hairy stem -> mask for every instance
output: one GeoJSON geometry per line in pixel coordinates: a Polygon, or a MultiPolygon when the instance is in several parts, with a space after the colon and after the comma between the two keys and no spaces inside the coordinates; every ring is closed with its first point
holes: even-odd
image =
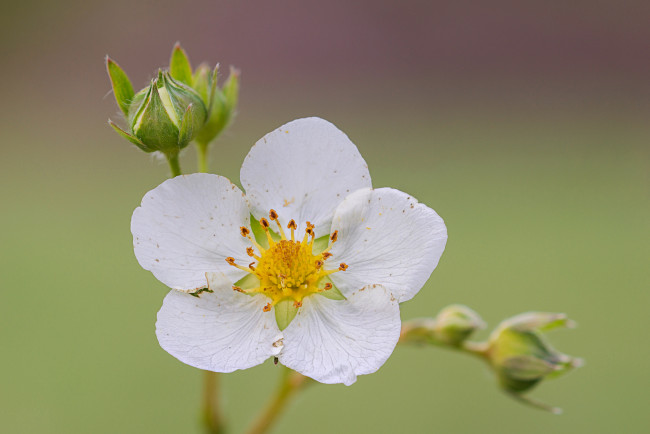
{"type": "Polygon", "coordinates": [[[179,154],[177,153],[171,153],[166,155],[170,167],[172,178],[181,175],[181,170],[179,160],[179,154]]]}
{"type": "Polygon", "coordinates": [[[197,151],[198,157],[198,171],[201,173],[208,173],[208,158],[207,160],[208,152],[208,144],[204,143],[196,142],[197,151]]]}
{"type": "Polygon", "coordinates": [[[291,399],[295,395],[307,385],[310,379],[286,367],[282,367],[283,371],[280,383],[275,393],[263,411],[255,421],[248,433],[251,434],[260,434],[268,432],[269,430],[286,408],[291,399]]]}
{"type": "Polygon", "coordinates": [[[411,344],[422,345],[426,344],[454,350],[469,354],[477,357],[486,361],[489,359],[487,353],[488,347],[487,343],[482,342],[464,341],[460,344],[454,345],[437,338],[435,334],[431,332],[432,328],[432,320],[428,319],[414,319],[403,323],[401,332],[398,344],[411,344]]]}
{"type": "Polygon", "coordinates": [[[204,371],[203,415],[203,420],[206,433],[211,434],[222,434],[225,432],[225,428],[220,408],[219,390],[220,380],[220,374],[215,372],[208,371],[204,371]]]}

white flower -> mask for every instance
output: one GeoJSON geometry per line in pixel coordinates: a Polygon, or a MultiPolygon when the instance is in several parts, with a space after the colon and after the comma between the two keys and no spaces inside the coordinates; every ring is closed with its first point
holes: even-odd
{"type": "Polygon", "coordinates": [[[274,356],[286,366],[320,382],[352,384],[358,375],[373,373],[388,359],[398,341],[401,325],[398,303],[409,300],[421,289],[440,259],[448,236],[442,219],[432,210],[401,191],[387,188],[372,189],[367,165],[352,142],[332,124],[316,117],[293,121],[266,135],[251,149],[241,168],[241,181],[247,195],[223,176],[196,173],[167,180],[146,195],[131,219],[135,253],[140,264],[173,290],[166,296],[155,327],[160,346],[182,362],[206,370],[226,372],[252,367],[274,356]]]}

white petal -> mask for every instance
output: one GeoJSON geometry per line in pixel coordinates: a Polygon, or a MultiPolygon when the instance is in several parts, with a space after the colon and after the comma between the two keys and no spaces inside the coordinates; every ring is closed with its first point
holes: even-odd
{"type": "Polygon", "coordinates": [[[335,268],[334,264],[344,262],[349,266],[348,270],[333,274],[329,277],[344,295],[370,284],[382,284],[397,297],[400,303],[411,299],[422,287],[436,267],[443,252],[448,237],[444,222],[436,212],[405,193],[387,187],[374,190],[367,189],[353,193],[337,208],[331,230],[339,230],[338,239],[330,252],[334,255],[328,260],[333,264],[329,268],[335,268]]]}
{"type": "Polygon", "coordinates": [[[306,118],[293,121],[266,135],[255,144],[244,161],[241,171],[240,178],[253,213],[257,218],[267,217],[270,209],[276,209],[284,228],[290,219],[294,219],[298,225],[298,231],[302,236],[305,220],[316,225],[316,236],[328,234],[334,210],[339,203],[350,193],[358,189],[370,187],[371,183],[367,165],[354,145],[347,136],[332,124],[320,118],[306,118]]]}
{"type": "Polygon", "coordinates": [[[399,308],[397,301],[386,289],[379,285],[372,285],[350,294],[346,300],[332,300],[316,295],[306,298],[296,317],[284,331],[284,347],[279,357],[282,364],[322,383],[343,383],[348,386],[355,382],[357,376],[375,372],[383,365],[392,352],[399,338],[401,327],[399,308]]]}
{"type": "Polygon", "coordinates": [[[207,174],[192,174],[167,180],[144,196],[141,206],[134,211],[131,224],[135,254],[141,266],[150,271],[162,282],[176,290],[193,291],[206,286],[205,272],[218,271],[225,273],[234,282],[246,273],[226,264],[225,258],[230,256],[245,264],[249,262],[245,250],[249,245],[248,241],[240,235],[240,226],[249,226],[250,214],[241,190],[224,177],[207,174]]]}
{"type": "Polygon", "coordinates": [[[222,273],[208,273],[209,286],[213,293],[202,293],[199,298],[173,290],[165,298],[156,323],[156,333],[161,347],[184,363],[201,369],[225,373],[252,367],[279,353],[282,347],[282,334],[276,324],[273,312],[263,312],[263,307],[269,300],[262,295],[250,296],[232,290],[231,283],[222,273]]]}

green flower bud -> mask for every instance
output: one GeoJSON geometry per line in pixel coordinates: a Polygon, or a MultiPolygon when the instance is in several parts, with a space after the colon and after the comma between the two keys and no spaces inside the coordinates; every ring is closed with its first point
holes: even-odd
{"type": "Polygon", "coordinates": [[[157,78],[151,81],[150,86],[131,96],[128,105],[124,99],[118,99],[118,103],[123,109],[131,132],[127,133],[110,121],[111,126],[121,135],[139,147],[146,152],[160,151],[168,155],[177,154],[179,150],[187,146],[204,124],[207,116],[207,110],[199,94],[188,86],[173,79],[169,73],[160,71],[157,78]]]}
{"type": "Polygon", "coordinates": [[[476,330],[485,328],[485,323],[477,313],[468,307],[461,305],[451,305],[442,309],[435,320],[433,330],[435,337],[440,341],[448,345],[457,346],[466,340],[476,330]]]}
{"type": "Polygon", "coordinates": [[[202,64],[195,70],[193,81],[193,87],[202,97],[208,108],[208,118],[204,126],[198,133],[196,137],[196,142],[204,146],[212,141],[229,126],[234,116],[238,100],[239,86],[239,78],[240,74],[238,70],[231,68],[229,77],[220,90],[217,86],[217,75],[218,67],[212,70],[206,65],[202,64]]]}
{"type": "MultiPolygon", "coordinates": [[[[562,326],[571,327],[575,325],[563,314],[536,312],[531,312],[515,316],[502,322],[490,336],[486,353],[489,361],[497,375],[501,387],[507,392],[523,400],[519,395],[529,390],[543,380],[556,377],[582,365],[582,360],[561,353],[556,350],[544,339],[541,332],[562,326]]],[[[556,412],[560,410],[526,399],[527,403],[556,412]]]]}

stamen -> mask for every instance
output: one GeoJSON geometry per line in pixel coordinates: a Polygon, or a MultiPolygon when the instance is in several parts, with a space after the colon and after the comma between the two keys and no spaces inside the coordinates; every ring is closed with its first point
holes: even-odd
{"type": "Polygon", "coordinates": [[[291,241],[295,241],[294,232],[297,228],[297,226],[294,220],[292,219],[289,221],[288,228],[291,229],[291,241]]]}
{"type": "Polygon", "coordinates": [[[282,239],[286,240],[287,239],[283,229],[280,223],[278,213],[273,209],[272,208],[269,212],[269,218],[273,221],[275,221],[278,227],[278,229],[282,239]]]}
{"type": "Polygon", "coordinates": [[[271,246],[275,245],[275,243],[270,234],[269,229],[270,225],[267,219],[262,217],[259,221],[266,234],[267,240],[269,244],[269,246],[271,246]]]}
{"type": "Polygon", "coordinates": [[[315,225],[308,221],[305,224],[304,238],[301,242],[294,239],[298,226],[292,218],[285,227],[281,226],[278,213],[271,208],[268,217],[259,218],[259,222],[268,239],[269,247],[265,249],[258,244],[249,226],[240,226],[240,234],[251,241],[251,246],[246,247],[246,253],[253,261],[247,266],[238,264],[233,256],[225,258],[228,264],[253,275],[259,282],[258,288],[244,289],[236,285],[232,286],[233,291],[251,295],[262,294],[269,298],[269,302],[264,306],[263,311],[269,313],[277,303],[283,300],[291,300],[295,308],[302,308],[304,298],[310,295],[334,289],[333,283],[323,281],[325,277],[333,273],[348,270],[348,265],[341,262],[337,268],[325,270],[325,264],[333,255],[329,251],[338,238],[338,230],[329,235],[330,241],[326,249],[318,253],[313,251],[316,236],[315,225]],[[275,234],[270,228],[272,220],[276,223],[281,240],[274,240],[275,234]],[[285,234],[285,229],[291,230],[289,241],[285,234]]]}
{"type": "MultiPolygon", "coordinates": [[[[225,259],[228,264],[237,268],[243,271],[245,271],[252,274],[256,274],[252,271],[254,271],[254,268],[250,268],[252,269],[247,268],[235,263],[235,259],[232,257],[230,257],[225,258],[225,259]]],[[[254,263],[255,262],[251,263],[254,264],[254,263]]]]}

